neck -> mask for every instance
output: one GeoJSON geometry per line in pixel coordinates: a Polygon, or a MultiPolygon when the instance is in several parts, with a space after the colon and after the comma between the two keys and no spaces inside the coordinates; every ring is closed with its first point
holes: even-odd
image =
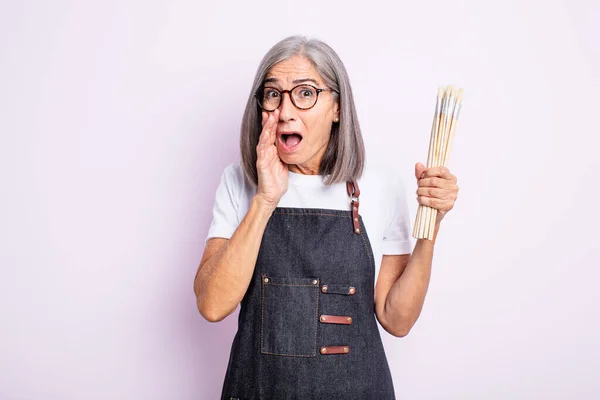
{"type": "Polygon", "coordinates": [[[306,175],[318,175],[319,173],[319,168],[317,167],[311,166],[290,164],[287,169],[291,172],[306,175]]]}
{"type": "Polygon", "coordinates": [[[316,154],[312,158],[301,164],[288,164],[288,170],[295,173],[306,175],[318,175],[320,170],[320,166],[324,157],[326,150],[328,146],[329,140],[324,143],[316,154]]]}

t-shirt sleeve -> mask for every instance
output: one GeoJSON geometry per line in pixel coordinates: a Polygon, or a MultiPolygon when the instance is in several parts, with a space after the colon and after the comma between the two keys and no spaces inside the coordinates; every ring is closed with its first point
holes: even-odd
{"type": "Polygon", "coordinates": [[[412,251],[412,247],[410,221],[410,216],[408,208],[406,190],[403,181],[400,177],[393,177],[392,184],[388,186],[392,192],[389,195],[390,202],[388,216],[389,214],[389,222],[384,230],[382,252],[385,255],[391,255],[410,254],[412,251]]]}
{"type": "Polygon", "coordinates": [[[233,234],[239,225],[238,214],[239,203],[243,182],[243,178],[237,170],[241,168],[239,165],[233,164],[225,168],[218,186],[216,192],[213,210],[213,218],[205,242],[215,237],[229,239],[233,234]]]}

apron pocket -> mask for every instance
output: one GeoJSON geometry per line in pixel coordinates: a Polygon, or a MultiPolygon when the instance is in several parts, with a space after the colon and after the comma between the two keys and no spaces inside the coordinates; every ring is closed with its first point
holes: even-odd
{"type": "Polygon", "coordinates": [[[318,319],[319,280],[315,278],[274,277],[267,275],[261,275],[262,286],[261,305],[261,353],[266,354],[285,356],[310,357],[316,357],[316,338],[318,319]]]}

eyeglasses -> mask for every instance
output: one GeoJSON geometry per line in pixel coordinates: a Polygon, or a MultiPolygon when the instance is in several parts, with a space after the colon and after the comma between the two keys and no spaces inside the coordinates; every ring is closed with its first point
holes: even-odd
{"type": "Polygon", "coordinates": [[[289,90],[281,90],[271,87],[265,87],[258,90],[255,95],[258,101],[259,106],[264,110],[268,112],[274,111],[280,106],[284,93],[289,93],[293,105],[300,110],[307,110],[313,107],[317,102],[319,93],[326,91],[333,91],[337,93],[336,90],[327,88],[323,89],[319,89],[311,85],[301,84],[289,90]]]}

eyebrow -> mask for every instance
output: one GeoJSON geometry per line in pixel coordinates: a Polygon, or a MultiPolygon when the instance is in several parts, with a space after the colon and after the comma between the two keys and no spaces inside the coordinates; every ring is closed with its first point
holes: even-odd
{"type": "MultiPolygon", "coordinates": [[[[306,82],[311,82],[318,86],[319,86],[319,84],[315,79],[309,78],[303,78],[295,80],[291,83],[296,84],[298,84],[306,82]]],[[[271,77],[270,78],[266,78],[263,83],[278,83],[279,81],[277,78],[271,77]]]]}

